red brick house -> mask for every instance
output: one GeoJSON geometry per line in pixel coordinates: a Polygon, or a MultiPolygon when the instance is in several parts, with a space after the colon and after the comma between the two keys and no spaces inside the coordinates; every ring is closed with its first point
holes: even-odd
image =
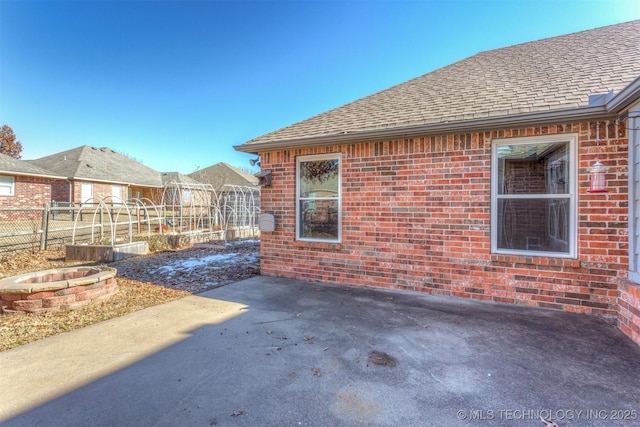
{"type": "MultiPolygon", "coordinates": [[[[21,160],[12,158],[0,153],[0,208],[18,208],[40,206],[51,203],[52,185],[59,180],[64,180],[64,177],[21,160]]],[[[1,219],[11,219],[6,211],[1,219]]],[[[26,215],[22,211],[21,216],[26,215]]]]}
{"type": "Polygon", "coordinates": [[[66,178],[66,180],[54,183],[52,190],[52,199],[58,202],[69,202],[79,205],[90,200],[94,202],[111,197],[116,204],[118,200],[127,200],[131,198],[156,198],[163,193],[163,181],[160,173],[106,147],[99,148],[85,145],[73,149],[57,153],[41,158],[27,161],[31,164],[51,171],[66,178]]]}
{"type": "Polygon", "coordinates": [[[256,209],[259,207],[260,199],[260,188],[258,185],[258,178],[238,168],[223,162],[220,162],[203,169],[198,170],[188,175],[190,177],[200,182],[208,184],[212,187],[215,192],[215,196],[219,205],[237,203],[244,206],[249,210],[256,209]]]}
{"type": "Polygon", "coordinates": [[[209,207],[213,202],[213,190],[211,186],[195,180],[189,176],[176,172],[162,172],[161,176],[164,188],[162,198],[163,204],[175,206],[187,206],[209,207]]]}
{"type": "Polygon", "coordinates": [[[258,187],[258,179],[254,176],[224,162],[220,162],[206,168],[198,170],[188,175],[190,177],[200,182],[210,184],[217,194],[226,191],[225,186],[232,185],[246,187],[258,187]]]}
{"type": "Polygon", "coordinates": [[[271,174],[271,186],[262,188],[261,211],[275,215],[276,230],[261,235],[261,274],[344,284],[394,288],[600,315],[615,319],[621,330],[640,345],[640,267],[639,263],[640,205],[634,196],[640,192],[640,20],[484,52],[235,147],[241,151],[260,155],[262,172],[271,174]],[[598,161],[608,169],[604,174],[592,168],[598,161]]]}

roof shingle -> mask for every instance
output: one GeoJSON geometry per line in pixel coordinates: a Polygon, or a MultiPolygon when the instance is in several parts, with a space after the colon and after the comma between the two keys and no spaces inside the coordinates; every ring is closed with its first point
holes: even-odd
{"type": "Polygon", "coordinates": [[[447,123],[585,107],[589,105],[589,95],[621,90],[640,75],[640,20],[638,20],[479,53],[463,60],[289,126],[255,138],[238,147],[249,149],[255,144],[396,128],[447,123]]]}
{"type": "Polygon", "coordinates": [[[227,184],[245,186],[257,186],[258,182],[258,178],[226,163],[220,162],[209,167],[199,170],[188,175],[190,177],[200,182],[211,184],[216,191],[222,190],[222,187],[227,184]]]}
{"type": "Polygon", "coordinates": [[[142,186],[159,187],[163,185],[160,173],[106,147],[98,148],[85,145],[73,149],[37,159],[27,161],[32,164],[52,171],[58,174],[71,179],[117,183],[122,183],[142,186]]]}
{"type": "Polygon", "coordinates": [[[64,176],[60,176],[53,172],[29,163],[29,162],[16,159],[0,153],[0,174],[27,176],[33,176],[64,179],[64,176]]]}
{"type": "Polygon", "coordinates": [[[161,175],[164,186],[181,186],[188,187],[203,188],[208,186],[208,184],[204,184],[188,176],[178,172],[162,172],[161,175]]]}

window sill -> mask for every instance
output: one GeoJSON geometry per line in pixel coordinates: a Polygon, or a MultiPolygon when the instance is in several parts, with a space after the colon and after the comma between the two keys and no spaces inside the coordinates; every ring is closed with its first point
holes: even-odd
{"type": "Polygon", "coordinates": [[[538,256],[510,255],[504,254],[491,254],[491,261],[497,263],[523,264],[530,265],[538,265],[562,267],[577,268],[581,268],[581,262],[577,259],[561,258],[538,256]]]}
{"type": "Polygon", "coordinates": [[[294,241],[292,245],[295,247],[306,248],[320,249],[333,250],[341,250],[341,243],[319,242],[305,241],[294,241]]]}

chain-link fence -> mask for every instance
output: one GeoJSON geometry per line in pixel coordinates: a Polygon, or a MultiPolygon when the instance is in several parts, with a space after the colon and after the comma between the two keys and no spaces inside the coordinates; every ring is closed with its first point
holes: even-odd
{"type": "Polygon", "coordinates": [[[72,243],[76,244],[87,243],[109,245],[137,240],[149,239],[153,236],[168,234],[193,234],[207,232],[211,234],[211,240],[246,237],[257,237],[257,211],[254,207],[243,209],[243,218],[251,216],[243,224],[239,224],[232,215],[237,216],[237,212],[230,212],[215,205],[207,206],[191,206],[187,209],[182,209],[178,217],[175,212],[177,206],[151,205],[138,202],[134,203],[112,203],[107,206],[104,202],[86,203],[80,206],[62,202],[54,202],[51,206],[11,208],[0,208],[0,254],[22,251],[33,251],[65,246],[72,243]],[[244,226],[245,230],[240,230],[244,226]]]}
{"type": "Polygon", "coordinates": [[[0,252],[4,252],[34,250],[41,248],[42,243],[42,232],[43,226],[46,227],[46,223],[43,218],[44,207],[38,208],[34,207],[32,208],[4,208],[0,209],[0,252]]]}

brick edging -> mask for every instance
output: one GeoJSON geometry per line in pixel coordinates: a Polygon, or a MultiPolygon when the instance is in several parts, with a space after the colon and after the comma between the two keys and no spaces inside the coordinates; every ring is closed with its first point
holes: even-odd
{"type": "Polygon", "coordinates": [[[0,313],[32,313],[36,314],[55,311],[61,309],[74,309],[95,302],[106,300],[118,291],[118,286],[115,277],[118,270],[108,267],[70,267],[29,273],[0,280],[0,313]]]}

